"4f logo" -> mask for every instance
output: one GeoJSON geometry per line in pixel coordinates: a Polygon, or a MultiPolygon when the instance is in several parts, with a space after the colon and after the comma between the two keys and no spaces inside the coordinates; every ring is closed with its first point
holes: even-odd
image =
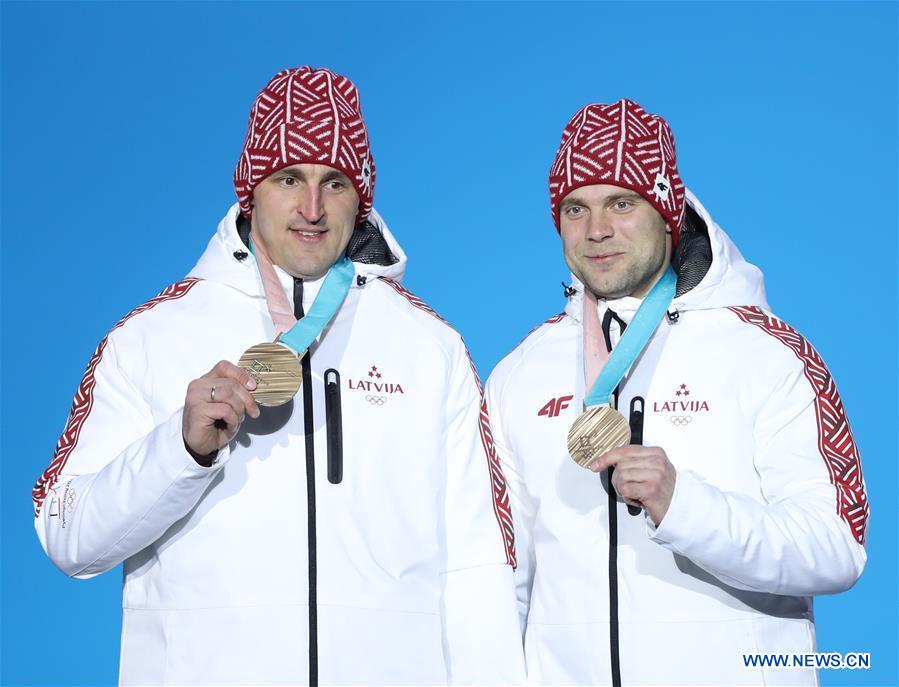
{"type": "Polygon", "coordinates": [[[360,172],[361,180],[362,185],[367,192],[370,192],[371,188],[372,180],[371,164],[367,156],[367,154],[363,160],[360,172]]]}
{"type": "Polygon", "coordinates": [[[659,173],[656,177],[651,191],[662,204],[667,203],[671,188],[671,184],[667,177],[659,173]]]}
{"type": "Polygon", "coordinates": [[[538,416],[557,417],[562,410],[569,407],[570,403],[573,399],[572,394],[550,399],[537,413],[538,416]]]}

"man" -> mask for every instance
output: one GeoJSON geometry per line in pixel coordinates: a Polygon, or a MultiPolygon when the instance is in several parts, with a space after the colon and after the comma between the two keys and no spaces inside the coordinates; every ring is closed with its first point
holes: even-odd
{"type": "Polygon", "coordinates": [[[514,554],[508,499],[481,403],[480,384],[460,336],[400,283],[406,257],[372,206],[375,170],[356,88],[348,79],[323,69],[305,67],[277,73],[255,100],[234,181],[239,202],[229,210],[192,273],[122,319],[100,344],[89,365],[53,461],[35,488],[36,526],[42,544],[56,566],[72,577],[90,578],[124,561],[124,612],[120,682],[124,684],[381,684],[510,683],[524,677],[512,577],[514,554]],[[250,347],[275,340],[282,357],[275,363],[250,347]],[[308,337],[309,352],[284,347],[298,331],[308,337]],[[283,380],[301,385],[277,400],[283,380]]]}
{"type": "Polygon", "coordinates": [[[551,208],[573,278],[565,311],[536,328],[498,366],[488,382],[487,397],[497,447],[510,488],[518,549],[517,586],[529,681],[540,684],[687,685],[816,684],[815,671],[744,667],[744,654],[812,652],[815,648],[811,595],[837,593],[852,586],[863,570],[868,509],[858,454],[834,383],[816,351],[794,330],[767,310],[761,272],[747,263],[680,178],[669,124],[627,99],[610,105],[592,104],[581,109],[566,126],[550,175],[551,208]],[[623,437],[611,446],[592,449],[603,432],[570,428],[583,411],[611,414],[593,382],[613,393],[625,427],[623,437]],[[568,442],[577,456],[588,446],[587,471],[569,457],[568,442]],[[616,348],[628,326],[639,345],[616,348]]]}

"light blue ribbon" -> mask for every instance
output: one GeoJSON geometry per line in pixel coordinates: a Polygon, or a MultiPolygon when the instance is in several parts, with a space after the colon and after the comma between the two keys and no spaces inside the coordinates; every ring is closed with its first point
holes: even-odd
{"type": "Polygon", "coordinates": [[[311,344],[332,319],[349,291],[355,271],[353,264],[348,258],[343,257],[330,268],[318,293],[308,313],[289,330],[280,336],[279,340],[301,355],[311,344]]]}
{"type": "MultiPolygon", "coordinates": [[[[352,261],[344,256],[332,265],[325,277],[322,285],[308,313],[289,330],[281,334],[277,341],[288,346],[299,354],[303,354],[331,320],[344,300],[350,288],[355,271],[352,261]]],[[[248,248],[255,254],[251,240],[248,248]]]]}
{"type": "Polygon", "coordinates": [[[674,298],[676,285],[676,276],[670,265],[647,295],[599,374],[584,403],[587,407],[610,404],[614,390],[645,347],[674,298]]]}

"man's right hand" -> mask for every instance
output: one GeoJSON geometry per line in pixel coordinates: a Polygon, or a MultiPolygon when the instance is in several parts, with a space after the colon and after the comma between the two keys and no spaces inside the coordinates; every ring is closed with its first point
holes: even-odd
{"type": "Polygon", "coordinates": [[[250,391],[256,388],[256,382],[246,371],[227,361],[220,361],[212,370],[189,384],[184,405],[182,431],[185,446],[193,453],[195,458],[209,456],[225,446],[233,439],[246,415],[255,418],[259,417],[260,410],[250,391]]]}

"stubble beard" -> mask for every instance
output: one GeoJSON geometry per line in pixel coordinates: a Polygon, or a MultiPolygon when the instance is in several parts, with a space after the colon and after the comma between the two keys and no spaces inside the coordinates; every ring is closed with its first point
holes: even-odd
{"type": "Polygon", "coordinates": [[[660,255],[653,255],[633,261],[619,274],[611,273],[605,274],[584,270],[580,270],[584,274],[576,274],[590,291],[598,298],[609,300],[633,295],[648,286],[663,268],[666,255],[664,249],[660,255]]]}

